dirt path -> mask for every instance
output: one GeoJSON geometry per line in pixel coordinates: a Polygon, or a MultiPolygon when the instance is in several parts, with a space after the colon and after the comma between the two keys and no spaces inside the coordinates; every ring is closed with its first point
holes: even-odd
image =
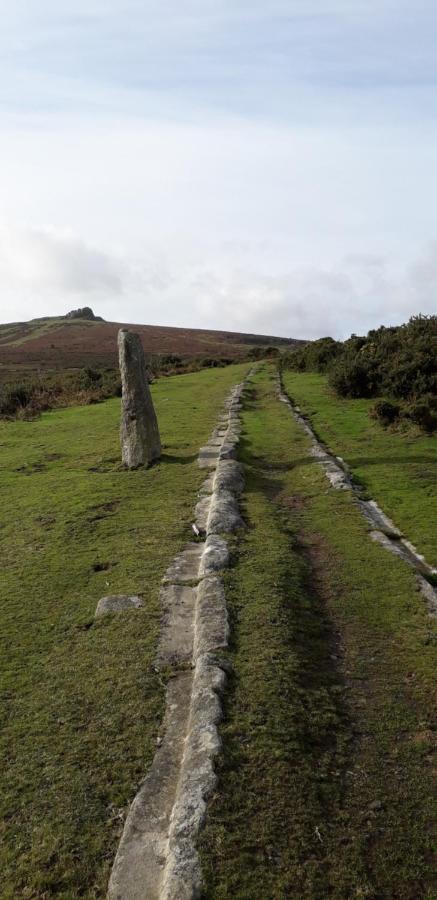
{"type": "Polygon", "coordinates": [[[168,681],[162,737],[151,768],[129,811],[111,874],[108,896],[112,900],[182,900],[199,896],[202,880],[196,839],[206,813],[206,801],[216,783],[214,760],[220,748],[217,726],[221,718],[221,696],[225,684],[228,665],[218,654],[228,646],[228,623],[224,590],[221,573],[228,563],[228,547],[223,535],[243,527],[237,499],[244,485],[241,466],[235,459],[240,430],[239,416],[243,383],[234,388],[226,404],[226,409],[207,445],[199,451],[199,465],[209,471],[196,508],[194,529],[199,539],[188,544],[173,561],[164,577],[161,591],[162,623],[155,668],[168,681]]]}

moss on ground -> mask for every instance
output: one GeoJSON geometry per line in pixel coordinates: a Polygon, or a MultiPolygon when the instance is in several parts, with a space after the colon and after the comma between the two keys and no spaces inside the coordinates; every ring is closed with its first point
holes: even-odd
{"type": "Polygon", "coordinates": [[[248,476],[244,507],[249,530],[234,550],[233,566],[227,577],[227,599],[232,625],[231,657],[235,673],[227,695],[218,788],[211,804],[201,843],[207,898],[260,898],[264,900],[290,898],[359,898],[414,900],[437,896],[433,854],[435,850],[435,722],[437,634],[408,566],[369,540],[366,526],[348,493],[334,491],[309,453],[309,440],[275,396],[273,374],[263,371],[256,379],[243,417],[244,429],[241,455],[248,476]]]}
{"type": "Polygon", "coordinates": [[[105,896],[107,879],[127,807],[150,764],[163,711],[163,685],[153,668],[159,621],[158,586],[168,564],[189,536],[196,491],[204,477],[196,462],[198,448],[208,439],[226,394],[248,368],[240,365],[162,380],[153,389],[164,446],[162,462],[150,469],[128,472],[121,469],[118,439],[119,401],[47,413],[35,422],[0,423],[2,510],[0,522],[1,576],[0,775],[2,898],[92,898],[105,896]],[[93,621],[95,607],[102,594],[128,592],[144,597],[142,610],[93,621]]]}
{"type": "Polygon", "coordinates": [[[294,400],[309,417],[319,438],[325,442],[334,454],[343,457],[350,466],[355,477],[369,495],[378,501],[387,513],[426,557],[429,563],[437,566],[436,541],[437,473],[437,434],[429,435],[414,433],[412,429],[403,431],[383,428],[380,423],[369,417],[369,411],[375,400],[346,400],[337,396],[327,383],[326,376],[309,373],[297,373],[286,371],[283,377],[285,388],[294,400]]]}

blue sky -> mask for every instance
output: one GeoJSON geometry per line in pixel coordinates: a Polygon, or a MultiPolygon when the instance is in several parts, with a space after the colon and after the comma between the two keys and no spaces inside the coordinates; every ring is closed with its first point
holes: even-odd
{"type": "Polygon", "coordinates": [[[1,0],[2,30],[0,38],[0,320],[5,321],[64,312],[76,305],[92,305],[101,315],[114,320],[226,328],[313,337],[328,333],[340,336],[436,310],[437,244],[437,93],[437,9],[432,2],[276,0],[178,0],[93,0],[15,0],[13,7],[1,0]]]}

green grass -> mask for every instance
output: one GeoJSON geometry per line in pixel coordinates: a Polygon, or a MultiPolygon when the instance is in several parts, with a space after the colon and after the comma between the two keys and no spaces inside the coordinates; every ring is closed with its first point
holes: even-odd
{"type": "Polygon", "coordinates": [[[343,457],[350,466],[355,477],[369,495],[376,499],[388,514],[433,565],[437,565],[436,545],[437,469],[437,434],[430,436],[384,429],[379,423],[369,417],[369,412],[374,400],[347,400],[338,398],[328,384],[325,376],[307,373],[297,373],[286,371],[284,375],[284,386],[293,399],[309,417],[317,434],[335,454],[343,457]]]}
{"type": "Polygon", "coordinates": [[[34,422],[0,423],[2,513],[0,522],[1,576],[0,771],[0,861],[2,898],[103,897],[124,814],[151,761],[163,710],[163,685],[152,668],[159,624],[158,587],[167,565],[189,535],[197,488],[205,477],[196,464],[197,451],[211,433],[225,396],[248,366],[233,366],[159,381],[153,389],[164,446],[162,462],[148,470],[124,471],[119,464],[118,428],[120,401],[47,413],[34,422]],[[103,594],[128,592],[144,597],[144,609],[94,622],[96,602],[103,594]]]}
{"type": "Polygon", "coordinates": [[[307,898],[361,898],[415,900],[437,896],[432,854],[435,849],[435,733],[432,722],[436,693],[437,634],[409,568],[370,540],[364,523],[349,494],[334,491],[309,453],[309,440],[275,396],[273,379],[264,370],[256,379],[243,418],[244,429],[241,456],[246,468],[245,514],[248,525],[246,536],[235,546],[233,565],[227,576],[227,599],[232,628],[230,655],[235,673],[227,695],[218,788],[210,806],[201,848],[206,881],[205,897],[213,900],[307,898]]]}

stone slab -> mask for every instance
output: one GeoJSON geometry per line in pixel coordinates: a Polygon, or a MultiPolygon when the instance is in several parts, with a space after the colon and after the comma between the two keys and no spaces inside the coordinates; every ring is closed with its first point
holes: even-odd
{"type": "Polygon", "coordinates": [[[193,657],[193,663],[203,654],[227,648],[229,636],[229,629],[223,581],[219,576],[207,577],[199,583],[197,594],[196,617],[193,657]]]}
{"type": "Polygon", "coordinates": [[[173,584],[166,584],[161,587],[160,596],[162,613],[161,618],[161,627],[156,662],[159,667],[168,666],[176,666],[191,662],[194,637],[194,613],[196,601],[196,587],[173,584]]]}
{"type": "Polygon", "coordinates": [[[103,596],[98,602],[95,613],[95,619],[109,614],[134,610],[143,606],[143,600],[137,596],[119,595],[103,596]]]}
{"type": "Polygon", "coordinates": [[[167,843],[172,811],[176,795],[185,738],[187,733],[193,675],[191,671],[180,673],[169,681],[166,694],[166,709],[163,726],[164,735],[160,746],[157,750],[151,767],[144,782],[130,807],[113,866],[108,891],[108,900],[157,900],[162,896],[161,889],[167,851],[167,843]]]}
{"type": "Polygon", "coordinates": [[[195,523],[197,527],[200,531],[206,531],[208,518],[211,504],[211,495],[209,494],[201,498],[196,505],[195,510],[195,523]]]}
{"type": "Polygon", "coordinates": [[[197,580],[199,576],[199,567],[203,549],[203,544],[193,542],[188,544],[178,556],[176,556],[168,568],[163,580],[164,583],[171,582],[184,582],[197,580]]]}

